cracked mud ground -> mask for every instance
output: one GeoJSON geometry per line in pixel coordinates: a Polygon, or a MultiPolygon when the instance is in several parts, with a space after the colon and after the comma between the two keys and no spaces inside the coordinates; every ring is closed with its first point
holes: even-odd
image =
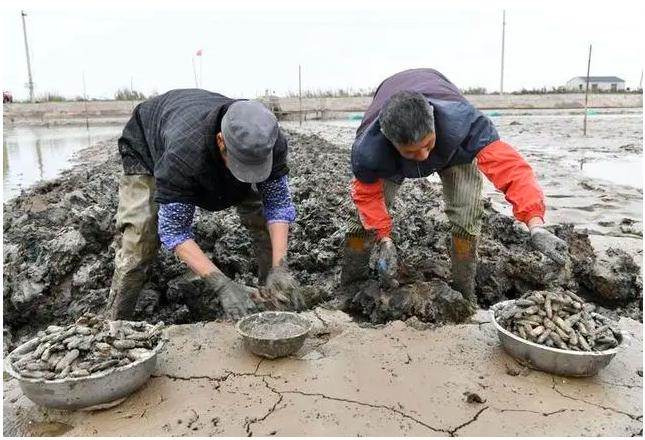
{"type": "Polygon", "coordinates": [[[642,354],[642,324],[624,317],[619,324],[634,334],[634,342],[594,378],[564,378],[521,368],[501,350],[486,311],[479,311],[470,323],[419,330],[401,321],[378,325],[356,323],[346,313],[319,308],[303,313],[313,324],[312,335],[297,354],[282,360],[263,360],[246,352],[231,323],[216,322],[174,326],[169,329],[170,340],[162,352],[153,378],[116,408],[92,412],[69,412],[39,408],[22,396],[14,379],[4,383],[5,436],[32,433],[44,426],[63,427],[67,436],[284,436],[292,435],[321,436],[387,435],[394,436],[623,436],[642,435],[642,354]],[[470,403],[464,394],[476,393],[484,403],[470,403]]]}
{"type": "MultiPolygon", "coordinates": [[[[339,252],[347,206],[349,174],[346,147],[340,148],[316,136],[291,133],[291,184],[299,210],[290,245],[290,265],[302,284],[319,286],[334,299],[327,308],[342,308],[376,324],[415,316],[407,325],[398,320],[385,325],[358,324],[342,312],[318,308],[306,313],[317,326],[315,334],[296,358],[263,362],[244,351],[231,323],[188,324],[200,318],[189,314],[182,297],[198,292],[199,284],[183,277],[184,269],[169,253],[162,253],[138,305],[138,319],[169,322],[172,340],[160,356],[157,372],[145,386],[116,408],[89,413],[67,413],[37,408],[22,395],[14,380],[4,380],[4,434],[131,435],[427,435],[448,436],[485,435],[642,435],[642,325],[625,317],[642,321],[642,281],[637,261],[620,249],[595,250],[583,230],[558,225],[554,231],[569,242],[575,254],[572,268],[560,272],[528,246],[526,233],[515,222],[487,207],[480,251],[478,294],[482,308],[530,289],[567,286],[591,300],[612,307],[604,310],[639,338],[594,379],[564,379],[520,368],[503,351],[485,315],[475,317],[476,323],[435,328],[419,321],[437,321],[421,307],[391,308],[387,297],[365,295],[365,291],[338,291],[339,252]],[[483,403],[468,403],[465,394],[480,396],[483,403]]],[[[70,322],[86,311],[99,311],[105,300],[112,270],[115,243],[116,177],[120,170],[113,144],[97,145],[87,152],[95,161],[24,194],[4,206],[4,350],[10,349],[49,324],[70,322]]],[[[395,210],[395,233],[401,256],[423,282],[445,283],[450,279],[447,252],[448,225],[442,207],[439,184],[419,180],[407,186],[395,210]]],[[[249,237],[233,210],[213,215],[198,214],[195,224],[196,239],[227,273],[253,284],[254,261],[249,237]]],[[[319,297],[309,307],[328,298],[319,297]]]]}

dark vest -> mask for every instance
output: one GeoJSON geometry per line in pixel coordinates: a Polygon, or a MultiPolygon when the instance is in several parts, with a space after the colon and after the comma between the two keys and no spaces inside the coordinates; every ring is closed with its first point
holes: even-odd
{"type": "Polygon", "coordinates": [[[395,179],[426,177],[433,173],[454,165],[470,163],[482,148],[500,138],[492,122],[478,110],[472,106],[451,82],[436,70],[423,68],[404,71],[389,77],[379,85],[358,129],[356,138],[352,148],[352,169],[356,178],[367,183],[383,178],[395,179]],[[434,108],[436,139],[435,147],[426,160],[420,162],[406,159],[401,156],[391,142],[381,133],[378,115],[386,102],[393,94],[404,90],[420,92],[434,108]]]}
{"type": "MultiPolygon", "coordinates": [[[[156,186],[155,202],[170,203],[176,202],[192,204],[211,211],[222,210],[239,203],[251,194],[251,185],[237,180],[227,168],[216,144],[216,135],[221,129],[221,121],[229,106],[236,101],[219,94],[199,89],[173,90],[139,104],[135,109],[118,142],[125,174],[143,174],[154,175],[156,186]]],[[[267,180],[273,180],[288,173],[287,160],[287,141],[281,131],[274,147],[272,173],[267,180]]]]}

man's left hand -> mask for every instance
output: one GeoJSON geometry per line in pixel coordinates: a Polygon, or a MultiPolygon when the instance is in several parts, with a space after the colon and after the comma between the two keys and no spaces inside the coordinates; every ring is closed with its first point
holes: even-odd
{"type": "Polygon", "coordinates": [[[283,309],[300,310],[305,307],[305,302],[299,284],[288,268],[285,259],[282,259],[279,265],[271,269],[268,275],[265,286],[261,290],[262,292],[273,305],[277,309],[283,309]]]}
{"type": "Polygon", "coordinates": [[[537,225],[530,228],[531,243],[534,248],[560,265],[564,265],[568,258],[568,247],[567,243],[540,225],[537,225]]]}

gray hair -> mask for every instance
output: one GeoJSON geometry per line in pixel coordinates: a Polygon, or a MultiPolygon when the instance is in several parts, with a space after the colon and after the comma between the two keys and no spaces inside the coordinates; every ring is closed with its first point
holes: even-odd
{"type": "Polygon", "coordinates": [[[410,91],[401,91],[391,96],[384,105],[379,114],[379,120],[382,133],[397,147],[411,144],[419,142],[426,136],[435,131],[433,108],[421,93],[410,91]]]}

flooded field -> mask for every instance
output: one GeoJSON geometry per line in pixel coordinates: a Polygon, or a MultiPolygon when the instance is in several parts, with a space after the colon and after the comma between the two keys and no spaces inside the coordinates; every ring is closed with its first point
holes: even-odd
{"type": "Polygon", "coordinates": [[[122,130],[122,124],[96,127],[59,127],[55,128],[39,127],[27,127],[5,128],[3,135],[3,202],[16,196],[22,189],[26,189],[40,181],[51,179],[59,175],[61,171],[70,167],[75,153],[82,149],[98,142],[118,136],[122,130]]]}

